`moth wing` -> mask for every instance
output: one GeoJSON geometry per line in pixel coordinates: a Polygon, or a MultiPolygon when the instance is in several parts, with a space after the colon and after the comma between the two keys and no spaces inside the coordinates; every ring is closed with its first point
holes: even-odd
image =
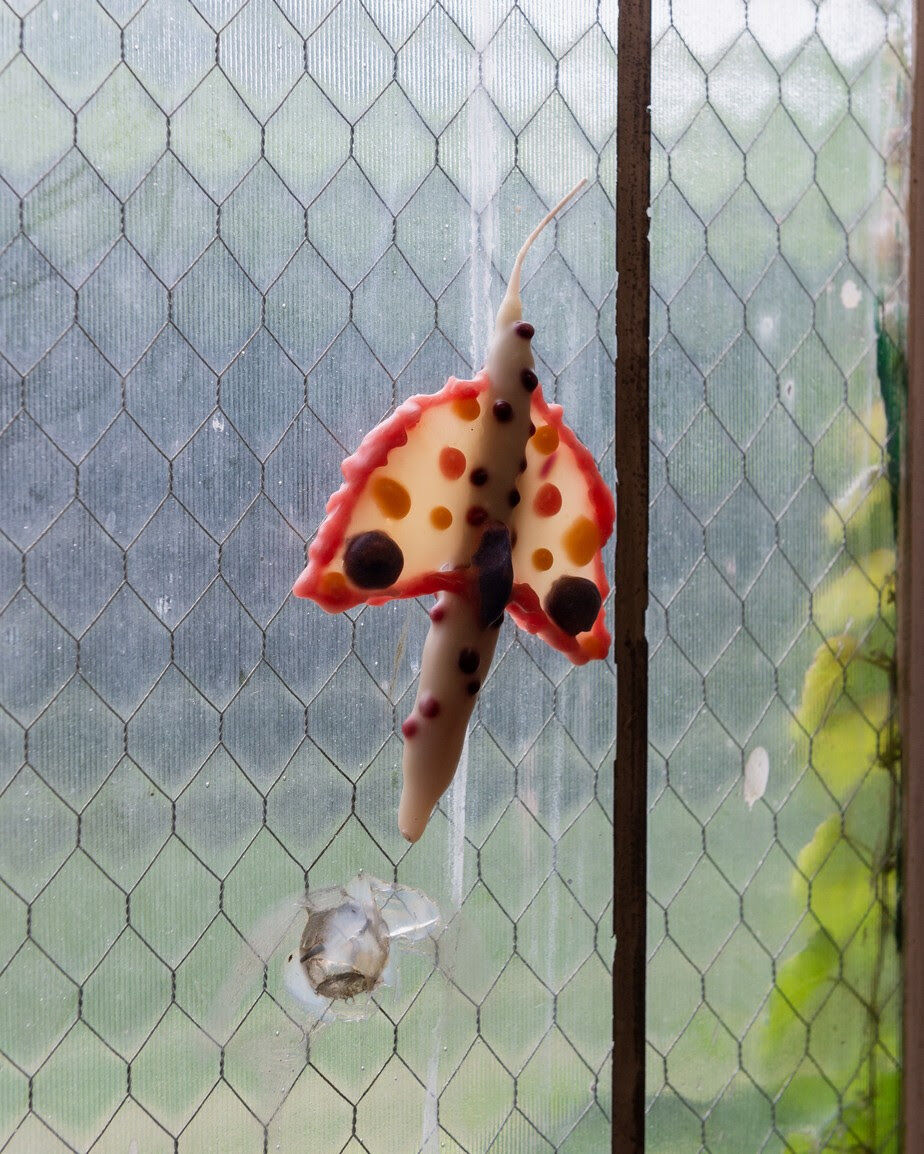
{"type": "Polygon", "coordinates": [[[547,404],[538,388],[531,398],[531,417],[535,428],[526,449],[527,468],[520,479],[516,526],[516,543],[513,551],[514,585],[510,613],[518,625],[569,656],[578,665],[607,655],[611,638],[605,623],[604,603],[609,589],[601,551],[613,531],[615,504],[590,452],[564,422],[561,406],[547,404]]]}
{"type": "Polygon", "coordinates": [[[473,380],[450,379],[439,393],[411,398],[366,436],[357,451],[342,463],[344,482],[328,501],[325,519],[308,551],[308,564],[294,585],[294,594],[312,599],[331,613],[366,602],[372,604],[447,590],[464,591],[469,579],[457,566],[467,563],[466,544],[472,537],[465,518],[471,501],[470,462],[476,454],[482,415],[481,397],[488,385],[483,373],[473,380]]]}

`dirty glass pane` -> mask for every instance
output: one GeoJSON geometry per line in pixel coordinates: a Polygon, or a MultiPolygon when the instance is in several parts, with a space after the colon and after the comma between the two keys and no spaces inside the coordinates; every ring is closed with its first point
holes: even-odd
{"type": "Polygon", "coordinates": [[[897,951],[898,754],[894,693],[896,493],[904,380],[905,252],[912,5],[900,0],[728,0],[710,5],[674,1],[654,5],[653,51],[650,750],[648,1142],[651,1151],[897,1151],[899,1008],[897,951]]]}
{"type": "Polygon", "coordinates": [[[412,701],[427,608],[413,601],[333,617],[288,596],[345,454],[400,400],[481,365],[494,310],[517,247],[545,210],[583,175],[591,187],[529,257],[524,295],[547,397],[560,401],[612,481],[616,4],[386,2],[349,0],[12,0],[0,4],[0,623],[0,1146],[12,1152],[226,1152],[597,1151],[608,1145],[613,670],[604,662],[580,669],[507,623],[470,739],[467,765],[423,839],[410,849],[396,832],[401,746],[394,733],[412,701]],[[359,871],[424,889],[461,928],[442,964],[411,955],[369,1021],[330,1025],[305,1042],[298,1009],[262,966],[233,1006],[221,993],[254,925],[292,894],[349,879],[359,871]]]}

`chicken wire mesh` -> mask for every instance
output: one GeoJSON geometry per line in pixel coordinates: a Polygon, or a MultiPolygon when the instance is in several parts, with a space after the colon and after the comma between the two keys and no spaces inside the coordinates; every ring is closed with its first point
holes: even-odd
{"type": "Polygon", "coordinates": [[[12,0],[0,4],[0,280],[0,488],[0,697],[0,1146],[8,1152],[315,1151],[598,1151],[608,1144],[613,669],[605,662],[575,672],[562,657],[506,625],[470,742],[470,773],[455,785],[422,842],[409,849],[394,828],[401,751],[394,728],[410,706],[426,615],[414,601],[331,617],[288,596],[344,454],[399,401],[478,367],[501,286],[523,235],[572,180],[588,175],[592,186],[532,256],[524,295],[547,395],[556,398],[613,479],[615,4],[388,2],[363,0],[12,0]],[[249,926],[282,897],[348,878],[359,869],[426,889],[450,914],[460,902],[475,933],[452,971],[410,967],[370,1021],[333,1027],[301,1045],[289,1001],[263,980],[226,1033],[209,1034],[208,1007],[249,926]]]}
{"type": "Polygon", "coordinates": [[[648,1049],[648,1147],[653,1151],[897,1151],[900,1006],[897,943],[898,752],[894,708],[895,502],[903,371],[911,4],[871,0],[723,0],[710,6],[677,0],[654,4],[652,74],[651,590],[648,1049]]]}

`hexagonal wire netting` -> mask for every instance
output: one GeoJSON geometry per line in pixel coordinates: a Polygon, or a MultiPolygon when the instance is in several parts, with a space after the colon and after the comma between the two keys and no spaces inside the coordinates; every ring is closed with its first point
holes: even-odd
{"type": "Polygon", "coordinates": [[[579,669],[507,624],[470,739],[470,763],[420,843],[409,849],[395,830],[401,754],[394,726],[409,710],[427,616],[416,601],[332,616],[288,596],[344,456],[399,400],[480,366],[495,306],[518,244],[550,203],[584,174],[592,187],[530,257],[524,294],[547,394],[562,402],[610,479],[613,474],[615,3],[565,6],[546,0],[471,5],[453,0],[0,0],[0,268],[3,276],[0,547],[2,792],[0,806],[0,1145],[6,1151],[227,1151],[600,1150],[607,1144],[611,898],[612,667],[579,669]],[[370,1020],[301,1037],[297,1008],[262,969],[226,1029],[210,1013],[251,927],[282,898],[353,876],[359,869],[426,889],[449,915],[462,903],[467,927],[451,967],[410,958],[370,1020]]]}
{"type": "Polygon", "coordinates": [[[895,489],[902,390],[912,4],[887,0],[659,1],[653,18],[650,723],[648,1055],[648,1148],[653,1151],[896,1151],[900,1005],[895,887],[898,844],[898,768],[894,700],[895,489]]]}
{"type": "MultiPolygon", "coordinates": [[[[286,597],[344,453],[401,398],[479,363],[499,287],[527,225],[579,174],[598,180],[532,260],[526,298],[546,383],[611,476],[615,6],[183,0],[0,4],[0,143],[3,308],[0,566],[4,647],[0,821],[0,1139],[8,1150],[203,1150],[324,1149],[598,1150],[606,1146],[610,865],[596,848],[609,840],[612,669],[577,670],[508,627],[471,739],[471,765],[420,845],[407,850],[393,828],[399,757],[393,722],[405,714],[425,623],[422,605],[398,605],[332,618],[286,597]],[[400,985],[362,1027],[333,1028],[304,1046],[284,994],[258,981],[232,1024],[216,1035],[209,1007],[250,926],[282,896],[349,877],[360,866],[468,910],[469,944],[450,969],[409,961],[400,985]]],[[[856,1102],[895,1072],[896,967],[881,888],[891,847],[887,797],[877,792],[892,735],[889,685],[847,681],[852,656],[889,657],[891,555],[881,330],[901,344],[909,6],[861,0],[727,0],[709,7],[655,5],[653,63],[652,690],[649,1144],[653,1150],[891,1149],[891,1123],[861,1134],[856,1102]],[[801,1002],[789,978],[810,945],[834,974],[801,1002]],[[756,748],[767,751],[767,790],[747,809],[739,781],[756,748]],[[874,882],[840,922],[829,914],[858,862],[874,882]],[[805,680],[828,652],[837,664],[816,717],[805,680]]]]}

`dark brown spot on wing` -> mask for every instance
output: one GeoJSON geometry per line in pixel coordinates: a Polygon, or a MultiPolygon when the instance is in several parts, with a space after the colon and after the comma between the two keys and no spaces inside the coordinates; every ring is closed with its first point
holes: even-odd
{"type": "Polygon", "coordinates": [[[360,533],[348,541],[344,556],[344,571],[353,584],[364,589],[383,589],[393,584],[403,571],[404,559],[401,549],[389,535],[377,530],[360,533]]]}
{"type": "Polygon", "coordinates": [[[586,578],[574,576],[564,576],[555,581],[545,599],[545,610],[552,621],[567,634],[574,636],[591,628],[596,620],[601,604],[601,595],[595,583],[586,578]]]}

